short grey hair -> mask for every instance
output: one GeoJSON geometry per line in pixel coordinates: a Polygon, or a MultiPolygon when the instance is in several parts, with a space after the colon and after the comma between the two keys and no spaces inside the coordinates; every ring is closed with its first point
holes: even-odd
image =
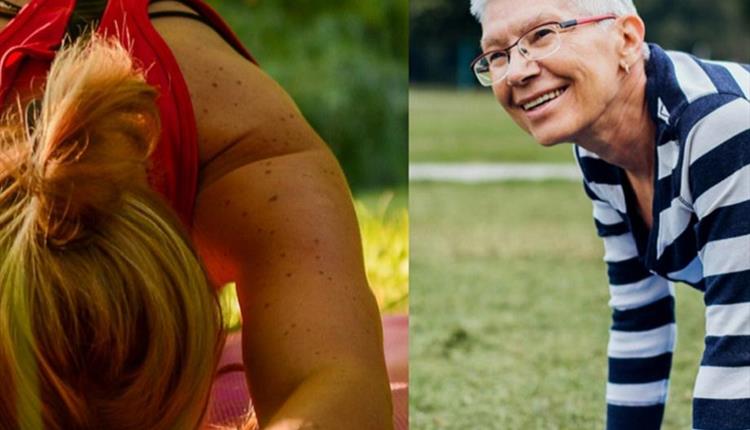
{"type": "MultiPolygon", "coordinates": [[[[598,15],[612,13],[618,15],[628,15],[632,14],[637,15],[637,10],[632,0],[567,0],[570,5],[577,10],[583,13],[587,13],[593,15],[598,15]]],[[[471,0],[470,12],[481,22],[487,4],[493,0],[471,0]]]]}
{"type": "MultiPolygon", "coordinates": [[[[579,12],[591,15],[595,15],[614,14],[619,16],[624,15],[638,15],[637,9],[632,0],[567,0],[570,5],[579,12]]],[[[470,7],[470,11],[477,19],[481,23],[487,4],[494,0],[471,0],[470,7]]],[[[643,48],[644,59],[648,60],[650,56],[650,49],[645,42],[643,48]]]]}

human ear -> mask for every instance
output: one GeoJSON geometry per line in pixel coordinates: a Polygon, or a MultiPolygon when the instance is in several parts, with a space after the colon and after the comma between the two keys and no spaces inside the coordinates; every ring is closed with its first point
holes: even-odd
{"type": "Polygon", "coordinates": [[[641,18],[636,15],[629,15],[618,18],[616,25],[619,37],[618,44],[618,53],[620,57],[620,61],[631,66],[637,62],[642,56],[642,47],[644,42],[645,32],[645,25],[641,18]]]}

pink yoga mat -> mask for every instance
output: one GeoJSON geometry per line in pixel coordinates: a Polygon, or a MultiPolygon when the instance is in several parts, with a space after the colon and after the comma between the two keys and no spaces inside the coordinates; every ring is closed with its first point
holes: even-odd
{"type": "MultiPolygon", "coordinates": [[[[212,390],[212,401],[209,407],[209,424],[205,430],[214,429],[241,429],[252,418],[252,408],[242,366],[241,333],[237,332],[228,336],[224,351],[219,365],[220,373],[214,382],[212,390]]],[[[392,393],[394,410],[394,426],[396,430],[408,430],[408,315],[397,316],[386,316],[383,320],[385,353],[392,393]]]]}

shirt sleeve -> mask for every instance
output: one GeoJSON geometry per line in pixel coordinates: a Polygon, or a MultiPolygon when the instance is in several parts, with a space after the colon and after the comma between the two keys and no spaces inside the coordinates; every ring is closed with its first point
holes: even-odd
{"type": "Polygon", "coordinates": [[[701,101],[696,107],[686,112],[683,130],[686,144],[685,153],[688,185],[686,199],[691,204],[698,220],[696,228],[698,255],[702,264],[705,286],[706,322],[705,347],[694,389],[693,412],[693,427],[701,430],[750,428],[750,102],[743,98],[716,95],[701,101]]]}
{"type": "Polygon", "coordinates": [[[612,315],[612,322],[608,347],[608,378],[606,392],[608,430],[640,429],[645,430],[660,428],[668,392],[670,370],[676,335],[673,289],[671,284],[662,277],[651,274],[640,261],[633,236],[621,215],[607,202],[597,198],[588,185],[584,185],[593,202],[593,212],[598,235],[603,239],[605,252],[604,259],[607,264],[612,315]]]}

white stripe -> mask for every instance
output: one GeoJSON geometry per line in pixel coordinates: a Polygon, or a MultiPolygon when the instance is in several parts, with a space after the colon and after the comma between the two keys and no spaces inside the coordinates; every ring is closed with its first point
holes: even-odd
{"type": "Polygon", "coordinates": [[[678,83],[688,102],[692,102],[700,97],[717,92],[716,88],[711,81],[707,73],[687,54],[681,52],[671,51],[666,52],[674,64],[675,73],[678,83]]]}
{"type": "Polygon", "coordinates": [[[694,398],[726,400],[735,399],[750,399],[750,367],[723,367],[701,366],[697,375],[694,393],[694,398]]]}
{"type": "Polygon", "coordinates": [[[657,146],[658,168],[658,179],[660,180],[670,175],[676,166],[679,156],[679,146],[677,141],[673,140],[661,145],[657,146]]]}
{"type": "Polygon", "coordinates": [[[691,164],[726,141],[750,128],[750,101],[743,99],[736,99],[716,109],[709,113],[696,123],[688,134],[687,141],[690,148],[689,159],[691,164]]]}
{"type": "Polygon", "coordinates": [[[612,225],[624,222],[624,220],[620,214],[616,211],[608,204],[604,202],[596,200],[593,200],[593,215],[596,220],[603,224],[608,225],[612,225]]]}
{"type": "Polygon", "coordinates": [[[604,261],[609,262],[618,262],[628,260],[638,256],[638,251],[634,240],[632,234],[628,232],[624,234],[616,236],[608,236],[603,238],[605,250],[604,261]]]}
{"type": "Polygon", "coordinates": [[[602,184],[600,183],[589,182],[588,185],[591,190],[601,199],[610,204],[613,208],[622,213],[626,213],[626,208],[624,194],[621,185],[602,184]]]}
{"type": "Polygon", "coordinates": [[[703,267],[700,259],[697,255],[686,267],[677,271],[669,273],[667,275],[669,278],[686,282],[696,283],[703,279],[703,267]]]}
{"type": "Polygon", "coordinates": [[[600,159],[600,157],[595,153],[587,150],[580,146],[576,146],[578,151],[579,156],[583,157],[587,157],[595,159],[600,159]]]}
{"type": "Polygon", "coordinates": [[[608,383],[606,393],[607,403],[622,406],[644,406],[665,403],[668,392],[668,380],[662,380],[654,382],[635,384],[620,384],[608,383]]]}
{"type": "Polygon", "coordinates": [[[750,164],[738,170],[701,194],[695,201],[693,205],[696,213],[699,218],[704,218],[718,208],[735,204],[750,200],[750,164]]]}
{"type": "Polygon", "coordinates": [[[669,283],[666,279],[653,275],[643,280],[632,284],[616,285],[609,285],[610,297],[609,306],[618,310],[627,310],[643,306],[651,303],[670,295],[669,283]]]}
{"type": "Polygon", "coordinates": [[[667,124],[669,124],[671,115],[660,97],[658,97],[657,100],[657,116],[661,119],[667,124]]]}
{"type": "Polygon", "coordinates": [[[660,258],[666,247],[668,246],[682,234],[689,225],[692,215],[691,210],[685,206],[683,202],[678,197],[672,200],[670,206],[659,213],[659,226],[657,240],[657,258],[660,258]]]}
{"type": "Polygon", "coordinates": [[[750,71],[745,69],[737,63],[717,61],[707,61],[705,62],[725,67],[732,76],[743,93],[746,99],[750,99],[750,71]]]}
{"type": "Polygon", "coordinates": [[[726,305],[712,305],[707,307],[706,312],[706,336],[750,336],[750,302],[742,303],[726,305]]]}
{"type": "Polygon", "coordinates": [[[611,330],[608,348],[608,356],[614,358],[644,358],[656,356],[673,350],[676,331],[676,325],[672,323],[648,331],[628,332],[611,330]]]}
{"type": "Polygon", "coordinates": [[[698,251],[703,263],[705,277],[750,270],[750,234],[731,238],[712,241],[707,243],[702,250],[698,251]]]}

